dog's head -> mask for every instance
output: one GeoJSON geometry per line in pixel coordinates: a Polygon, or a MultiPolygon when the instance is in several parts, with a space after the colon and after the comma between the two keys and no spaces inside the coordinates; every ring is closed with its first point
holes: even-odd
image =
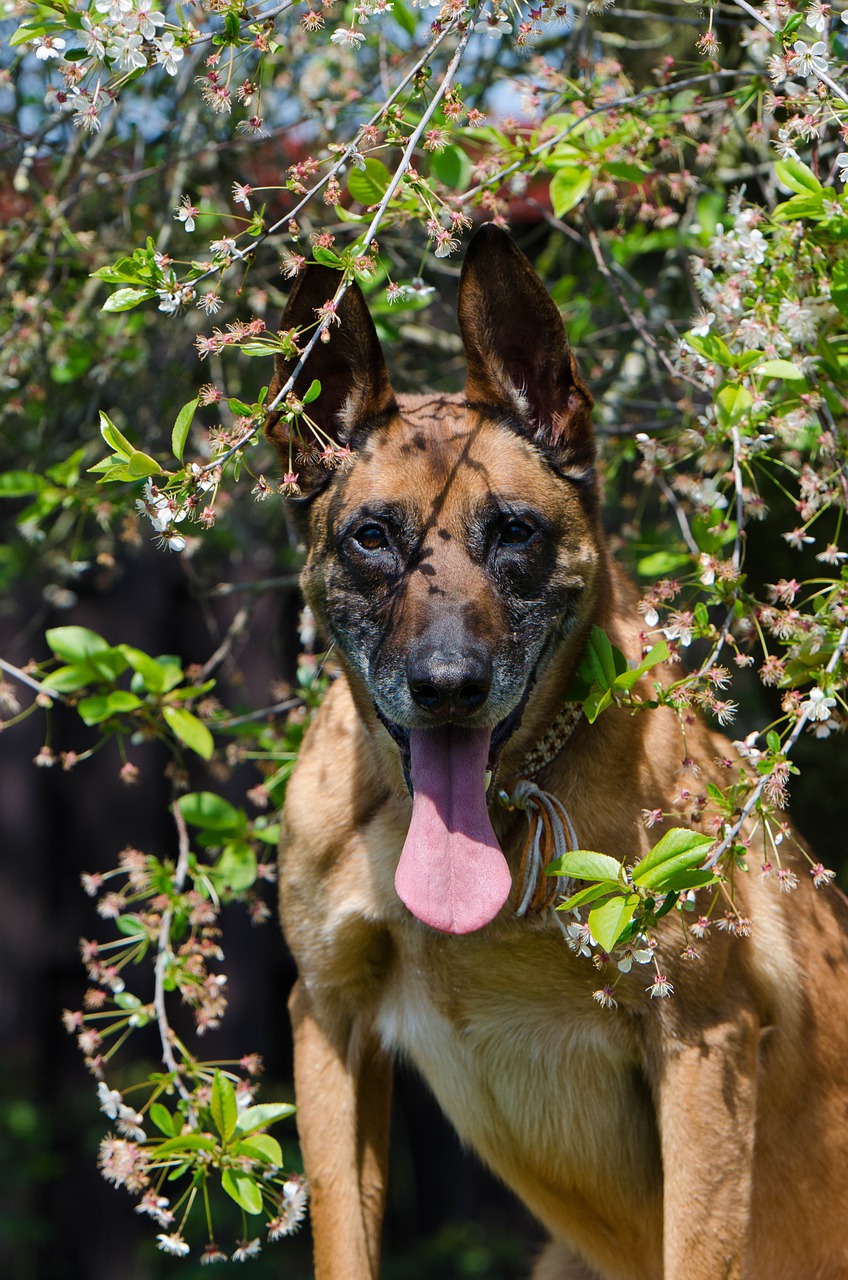
{"type": "MultiPolygon", "coordinates": [[[[301,513],[309,550],[302,586],[314,613],[342,656],[360,707],[370,701],[401,751],[415,802],[410,836],[432,845],[464,823],[470,843],[462,849],[469,877],[495,872],[480,851],[495,842],[486,814],[484,777],[520,721],[534,684],[566,643],[575,649],[593,611],[599,554],[590,395],[578,374],[559,313],[529,263],[506,234],[491,224],[480,229],[470,244],[459,285],[459,320],[469,369],[464,396],[395,397],[373,323],[358,286],[350,286],[339,306],[340,326],[313,351],[293,390],[301,394],[318,377],[322,392],[309,409],[323,437],[351,446],[352,462],[330,472],[315,458],[298,456],[301,513]],[[428,813],[417,812],[420,795],[428,796],[428,813]]],[[[297,282],[282,322],[284,328],[315,326],[318,311],[337,289],[338,273],[310,267],[297,282]]],[[[487,923],[509,890],[501,868],[489,903],[423,909],[417,889],[403,899],[430,923],[459,932],[487,923]]],[[[288,468],[293,443],[284,417],[272,412],[265,427],[288,468]]],[[[270,394],[286,383],[294,363],[279,358],[270,394]]],[[[445,884],[429,862],[422,873],[436,884],[425,896],[444,897],[445,884]]],[[[457,877],[456,850],[450,845],[445,873],[453,882],[457,877]]]]}

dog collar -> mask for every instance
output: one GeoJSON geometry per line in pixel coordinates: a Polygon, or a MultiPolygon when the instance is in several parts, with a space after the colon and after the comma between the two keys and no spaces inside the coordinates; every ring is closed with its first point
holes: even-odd
{"type": "Polygon", "coordinates": [[[525,757],[520,773],[521,778],[533,779],[549,764],[553,761],[566,744],[572,735],[583,714],[583,703],[566,703],[541,739],[525,757]]]}

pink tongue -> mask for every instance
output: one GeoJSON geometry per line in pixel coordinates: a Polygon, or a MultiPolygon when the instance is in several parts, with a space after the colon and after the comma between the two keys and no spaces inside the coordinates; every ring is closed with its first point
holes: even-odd
{"type": "Polygon", "coordinates": [[[485,774],[491,735],[490,729],[465,729],[450,725],[438,729],[410,731],[413,814],[394,882],[399,897],[417,918],[439,931],[456,934],[470,933],[489,923],[501,909],[511,890],[511,875],[490,824],[485,798],[485,774]]]}

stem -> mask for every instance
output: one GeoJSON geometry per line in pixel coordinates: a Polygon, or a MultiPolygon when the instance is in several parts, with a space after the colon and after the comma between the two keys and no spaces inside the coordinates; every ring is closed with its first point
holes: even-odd
{"type": "MultiPolygon", "coordinates": [[[[452,83],[473,29],[473,23],[482,5],[478,4],[463,32],[440,85],[418,125],[411,135],[397,168],[363,238],[362,251],[366,251],[373,241],[388,206],[408,168],[420,138],[452,83]]],[[[273,412],[290,392],[297,378],[330,321],[326,316],[316,328],[287,381],[266,408],[266,413],[273,412]]],[[[201,470],[206,471],[219,467],[242,449],[260,430],[261,424],[257,422],[237,443],[201,470]]],[[[348,281],[343,278],[332,300],[336,307],[349,287],[348,281]]],[[[291,213],[268,231],[267,235],[295,215],[291,213]]]]}
{"type": "MultiPolygon", "coordinates": [[[[175,1085],[182,1098],[189,1102],[189,1117],[194,1119],[194,1111],[191,1105],[191,1096],[182,1079],[180,1066],[173,1052],[174,1036],[168,1019],[165,996],[165,977],[169,959],[172,955],[170,931],[173,920],[173,909],[170,905],[163,914],[157,941],[157,953],[155,967],[154,1011],[159,1031],[162,1051],[162,1059],[168,1071],[173,1077],[175,1085]]],[[[178,833],[178,858],[172,882],[177,893],[182,891],[187,874],[190,849],[188,830],[178,805],[175,800],[171,807],[178,833]]]]}
{"type": "Polygon", "coordinates": [[[14,665],[0,658],[0,669],[40,694],[45,694],[55,700],[64,701],[64,697],[46,685],[39,682],[14,665]]]}
{"type": "MultiPolygon", "coordinates": [[[[710,856],[710,864],[714,866],[736,838],[752,810],[758,802],[770,775],[766,774],[759,779],[744,804],[736,821],[724,838],[710,856]]],[[[848,647],[848,625],[842,632],[825,670],[829,674],[833,672],[848,647]]],[[[805,711],[799,718],[783,747],[783,754],[788,756],[810,718],[809,713],[805,711]]]]}

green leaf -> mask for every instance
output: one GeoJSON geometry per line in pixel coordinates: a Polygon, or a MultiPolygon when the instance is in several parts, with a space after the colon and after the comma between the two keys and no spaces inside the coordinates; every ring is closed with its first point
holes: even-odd
{"type": "Polygon", "coordinates": [[[409,37],[414,37],[417,27],[417,18],[408,5],[402,0],[394,0],[392,11],[392,16],[409,37]]]}
{"type": "Polygon", "coordinates": [[[128,459],[134,451],[134,448],[118,429],[105,413],[101,411],[99,416],[100,422],[100,432],[102,437],[107,444],[119,457],[128,459]]]}
{"type": "Polygon", "coordinates": [[[389,186],[392,176],[386,166],[374,157],[367,157],[364,169],[352,167],[347,180],[348,190],[352,198],[366,206],[378,204],[389,186]]]}
{"type": "Polygon", "coordinates": [[[778,161],[774,167],[775,176],[781,184],[799,195],[820,194],[824,189],[821,183],[807,166],[798,160],[790,159],[778,161]]]}
{"type": "Polygon", "coordinates": [[[157,1158],[166,1155],[199,1150],[214,1151],[218,1143],[209,1135],[190,1132],[169,1139],[154,1148],[157,1158]]]}
{"type": "Polygon", "coordinates": [[[77,707],[78,712],[84,723],[88,725],[99,724],[115,715],[129,712],[137,709],[143,705],[142,701],[134,694],[128,691],[116,690],[104,695],[98,695],[85,698],[80,701],[77,707]]]}
{"type": "Polygon", "coordinates": [[[283,1166],[283,1156],[281,1147],[278,1141],[270,1135],[264,1134],[256,1134],[245,1140],[237,1143],[232,1149],[235,1155],[244,1155],[251,1159],[279,1167],[283,1166]]]}
{"type": "Polygon", "coordinates": [[[15,470],[0,473],[0,497],[9,498],[16,498],[40,492],[46,486],[46,482],[42,476],[23,470],[15,470]]]}
{"type": "Polygon", "coordinates": [[[171,1114],[164,1105],[158,1102],[151,1103],[148,1114],[151,1120],[162,1133],[167,1137],[174,1136],[175,1126],[180,1124],[180,1120],[171,1114]]]}
{"type": "Polygon", "coordinates": [[[842,314],[848,315],[848,259],[842,258],[834,264],[831,273],[831,299],[842,314]]]}
{"type": "Polygon", "coordinates": [[[121,934],[132,937],[146,932],[146,928],[140,917],[135,914],[125,914],[119,916],[116,921],[116,927],[121,934]]]}
{"type": "Polygon", "coordinates": [[[133,450],[128,460],[128,469],[130,478],[143,478],[164,473],[163,469],[152,457],[138,450],[133,450]]]}
{"type": "MultiPolygon", "coordinates": [[[[585,679],[596,682],[602,691],[611,688],[618,673],[614,648],[603,630],[595,625],[591,630],[579,665],[580,673],[585,679]]],[[[626,668],[626,659],[623,664],[626,668]]]]}
{"type": "Polygon", "coordinates": [[[754,368],[754,373],[760,376],[774,377],[789,381],[803,381],[805,377],[802,371],[790,361],[782,359],[765,360],[754,368]]]}
{"type": "Polygon", "coordinates": [[[777,221],[785,221],[803,218],[819,219],[824,215],[824,194],[812,195],[807,194],[794,196],[778,205],[772,212],[773,219],[777,221]]]}
{"type": "Polygon", "coordinates": [[[302,398],[302,404],[307,405],[315,401],[321,393],[321,384],[318,379],[314,379],[305,393],[302,398]]]}
{"type": "Polygon", "coordinates": [[[604,897],[607,897],[620,891],[620,887],[617,881],[604,881],[589,886],[579,891],[561,903],[557,905],[556,910],[561,911],[568,911],[604,897]]]}
{"type": "Polygon", "coordinates": [[[42,684],[47,692],[66,693],[75,692],[91,683],[96,677],[92,669],[86,664],[62,666],[55,671],[42,679],[42,684]]]}
{"type": "Polygon", "coordinates": [[[748,412],[754,403],[752,394],[745,387],[738,383],[725,383],[719,390],[716,396],[716,412],[719,425],[724,428],[729,428],[738,424],[748,412]]]}
{"type": "Polygon", "coordinates": [[[680,872],[670,874],[665,877],[662,889],[666,892],[682,892],[716,883],[718,878],[712,870],[685,870],[680,872]]]}
{"type": "MultiPolygon", "coordinates": [[[[342,264],[342,259],[333,250],[321,246],[313,247],[313,258],[317,263],[334,268],[341,268],[342,264]]],[[[267,347],[264,347],[264,354],[267,354],[267,347]]]]}
{"type": "Polygon", "coordinates": [[[94,654],[109,650],[109,645],[100,635],[86,628],[78,626],[66,626],[47,630],[45,636],[48,645],[55,654],[66,663],[74,663],[88,658],[94,654]]]}
{"type": "Polygon", "coordinates": [[[238,1115],[238,1110],[233,1083],[219,1070],[215,1070],[211,1094],[211,1112],[213,1120],[224,1142],[228,1142],[235,1132],[238,1115]]]}
{"type": "Polygon", "coordinates": [[[651,668],[660,663],[668,660],[669,656],[668,646],[665,641],[661,641],[654,645],[642,661],[634,668],[618,675],[615,680],[614,687],[629,691],[651,668]]]}
{"type": "Polygon", "coordinates": [[[210,759],[214,751],[214,739],[208,728],[195,716],[183,708],[165,706],[162,710],[163,717],[174,734],[183,744],[206,760],[210,759]]]}
{"type": "Polygon", "coordinates": [[[291,1116],[295,1112],[295,1108],[292,1104],[268,1103],[245,1108],[238,1117],[236,1125],[236,1132],[242,1134],[252,1133],[291,1116]]]}
{"type": "Polygon", "coordinates": [[[117,647],[135,673],[140,676],[145,689],[153,693],[162,693],[165,681],[165,671],[161,664],[149,655],[129,645],[122,644],[117,647]]]}
{"type": "Polygon", "coordinates": [[[279,843],[280,831],[280,823],[278,822],[264,827],[254,826],[253,832],[254,838],[267,844],[275,846],[279,843]]]}
{"type": "Polygon", "coordinates": [[[630,894],[626,896],[615,895],[607,902],[591,911],[588,918],[589,927],[593,936],[604,951],[611,952],[619,938],[624,932],[632,919],[634,911],[640,901],[638,894],[630,894]]]}
{"type": "Polygon", "coordinates": [[[651,172],[650,166],[639,163],[617,162],[604,162],[602,166],[604,172],[615,179],[633,183],[642,183],[651,172]]]}
{"type": "Polygon", "coordinates": [[[262,1212],[263,1200],[262,1193],[256,1181],[251,1175],[231,1169],[226,1169],[222,1175],[222,1186],[225,1192],[242,1208],[249,1214],[256,1215],[262,1212]]]}
{"type": "Polygon", "coordinates": [[[564,166],[555,172],[550,185],[550,196],[555,216],[561,217],[581,202],[591,187],[592,173],[589,167],[564,166]]]}
{"type": "Polygon", "coordinates": [[[546,875],[560,875],[575,879],[596,881],[609,880],[617,882],[622,870],[622,864],[610,856],[592,851],[578,850],[563,855],[551,863],[546,869],[546,875]]]}
{"type": "Polygon", "coordinates": [[[189,430],[200,399],[196,398],[183,406],[176,419],[172,432],[172,452],[179,462],[183,462],[183,453],[189,430]]]}
{"type": "Polygon", "coordinates": [[[683,828],[673,828],[664,834],[647,856],[633,868],[633,882],[645,888],[661,888],[665,883],[666,877],[679,871],[700,868],[709,848],[715,843],[712,837],[683,828]]]}
{"type": "Polygon", "coordinates": [[[233,841],[224,846],[219,862],[208,872],[233,893],[240,893],[249,888],[255,883],[257,872],[257,863],[256,856],[251,846],[241,841],[233,841]]]}
{"type": "Polygon", "coordinates": [[[650,578],[661,577],[674,572],[684,566],[689,564],[689,556],[684,554],[666,551],[658,551],[641,558],[637,564],[637,571],[640,576],[650,578]]]}
{"type": "Polygon", "coordinates": [[[246,824],[245,814],[216,793],[204,791],[182,795],[177,802],[179,808],[185,820],[192,825],[217,832],[230,833],[243,830],[246,824]]]}
{"type": "Polygon", "coordinates": [[[734,358],[726,344],[720,336],[711,333],[703,336],[694,334],[690,331],[684,335],[687,343],[697,352],[706,358],[726,367],[733,366],[734,358]]]}
{"type": "Polygon", "coordinates": [[[601,690],[595,686],[584,699],[583,704],[584,713],[589,723],[593,724],[607,707],[612,704],[612,694],[609,689],[601,690]]]}
{"type": "Polygon", "coordinates": [[[155,291],[148,288],[123,287],[109,296],[103,304],[101,309],[106,312],[111,313],[126,311],[155,296],[155,291]]]}
{"type": "Polygon", "coordinates": [[[447,186],[456,189],[463,190],[468,186],[471,172],[471,162],[466,152],[459,146],[451,144],[439,151],[434,153],[431,158],[431,169],[438,179],[447,186]]]}

